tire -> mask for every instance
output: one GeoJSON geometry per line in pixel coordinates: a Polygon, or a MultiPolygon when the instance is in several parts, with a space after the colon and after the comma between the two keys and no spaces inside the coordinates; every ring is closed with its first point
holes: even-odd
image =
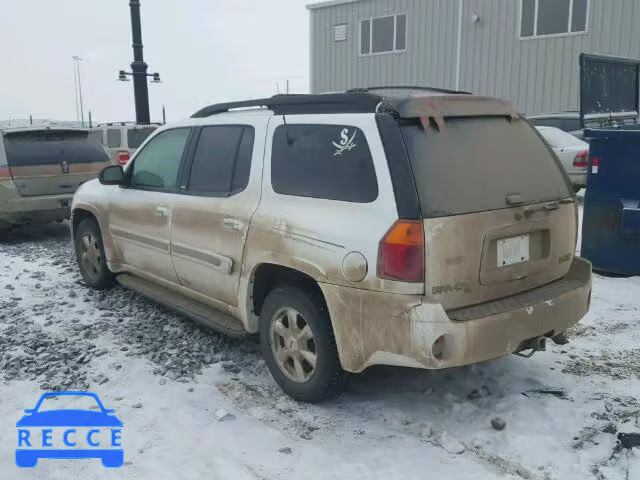
{"type": "Polygon", "coordinates": [[[281,285],[273,289],[266,298],[260,316],[260,338],[264,358],[273,377],[283,391],[296,400],[311,403],[316,403],[339,395],[344,389],[346,376],[340,364],[330,318],[321,294],[287,285],[281,285]],[[300,339],[290,341],[298,344],[291,349],[282,347],[287,345],[283,336],[276,332],[282,330],[283,324],[289,324],[284,331],[288,334],[298,332],[300,339]],[[292,311],[297,313],[296,318],[297,326],[292,329],[289,315],[292,311]],[[306,332],[305,325],[311,329],[311,339],[303,340],[302,331],[306,332]],[[296,362],[300,364],[303,373],[308,378],[291,378],[301,372],[296,366],[296,362]],[[284,363],[276,357],[278,348],[283,356],[291,355],[284,363]],[[315,365],[310,372],[311,363],[307,360],[315,351],[315,365]],[[308,351],[303,356],[300,352],[308,347],[308,351]],[[275,326],[280,319],[279,329],[275,326]]]}
{"type": "Polygon", "coordinates": [[[77,261],[82,277],[89,286],[100,290],[107,289],[113,286],[115,281],[115,276],[107,267],[102,238],[98,224],[94,218],[85,218],[79,224],[76,230],[74,240],[74,245],[77,261]]]}

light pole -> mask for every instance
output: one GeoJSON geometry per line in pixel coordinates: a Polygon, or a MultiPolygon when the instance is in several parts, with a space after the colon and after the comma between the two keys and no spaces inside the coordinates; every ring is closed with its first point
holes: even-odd
{"type": "Polygon", "coordinates": [[[134,96],[136,115],[136,124],[150,124],[150,116],[147,77],[152,75],[154,83],[160,83],[160,73],[147,74],[147,69],[148,65],[144,62],[143,55],[143,48],[141,30],[140,5],[139,0],[129,0],[132,30],[133,49],[134,59],[131,65],[131,72],[119,71],[119,80],[127,82],[127,75],[133,76],[134,96]]]}
{"type": "Polygon", "coordinates": [[[74,62],[74,71],[76,87],[76,111],[78,116],[78,100],[79,102],[79,120],[81,124],[83,128],[84,126],[83,102],[80,69],[80,62],[83,59],[78,56],[73,56],[72,58],[74,62]]]}

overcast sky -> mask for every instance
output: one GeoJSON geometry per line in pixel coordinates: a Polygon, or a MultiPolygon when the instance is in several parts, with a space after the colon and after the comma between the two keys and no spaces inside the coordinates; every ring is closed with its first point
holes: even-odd
{"type": "MultiPolygon", "coordinates": [[[[276,92],[276,82],[283,91],[287,77],[294,93],[308,92],[309,22],[306,0],[141,0],[144,56],[151,72],[160,72],[163,84],[149,84],[152,120],[160,120],[162,104],[166,106],[168,120],[184,117],[209,103],[270,95],[276,92]]],[[[128,0],[2,0],[0,11],[1,78],[0,83],[0,120],[26,117],[75,120],[73,55],[82,56],[81,73],[85,111],[92,110],[94,120],[107,121],[135,119],[132,82],[116,82],[119,69],[129,70],[132,59],[130,18],[128,0]]]]}

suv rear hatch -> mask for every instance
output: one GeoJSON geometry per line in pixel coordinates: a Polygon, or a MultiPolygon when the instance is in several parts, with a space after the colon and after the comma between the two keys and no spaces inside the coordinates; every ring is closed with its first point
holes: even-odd
{"type": "Polygon", "coordinates": [[[551,282],[566,275],[571,265],[576,245],[577,211],[568,179],[557,158],[535,130],[523,119],[508,110],[504,102],[468,96],[450,97],[455,104],[453,108],[447,108],[445,96],[433,102],[438,108],[424,108],[425,115],[400,120],[400,128],[413,172],[423,220],[425,239],[425,293],[447,310],[477,304],[512,295],[551,282]],[[465,109],[465,98],[470,104],[465,109]]]}
{"type": "Polygon", "coordinates": [[[4,131],[3,137],[8,167],[16,188],[21,196],[35,196],[73,193],[85,181],[95,178],[98,172],[108,164],[108,156],[104,150],[89,134],[88,130],[72,129],[50,129],[4,131]]]}

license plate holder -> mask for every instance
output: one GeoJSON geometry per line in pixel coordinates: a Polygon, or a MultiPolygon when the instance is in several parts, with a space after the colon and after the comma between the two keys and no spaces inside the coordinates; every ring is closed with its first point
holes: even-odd
{"type": "Polygon", "coordinates": [[[530,257],[530,237],[528,233],[516,236],[497,240],[497,267],[500,268],[529,261],[530,257]]]}

